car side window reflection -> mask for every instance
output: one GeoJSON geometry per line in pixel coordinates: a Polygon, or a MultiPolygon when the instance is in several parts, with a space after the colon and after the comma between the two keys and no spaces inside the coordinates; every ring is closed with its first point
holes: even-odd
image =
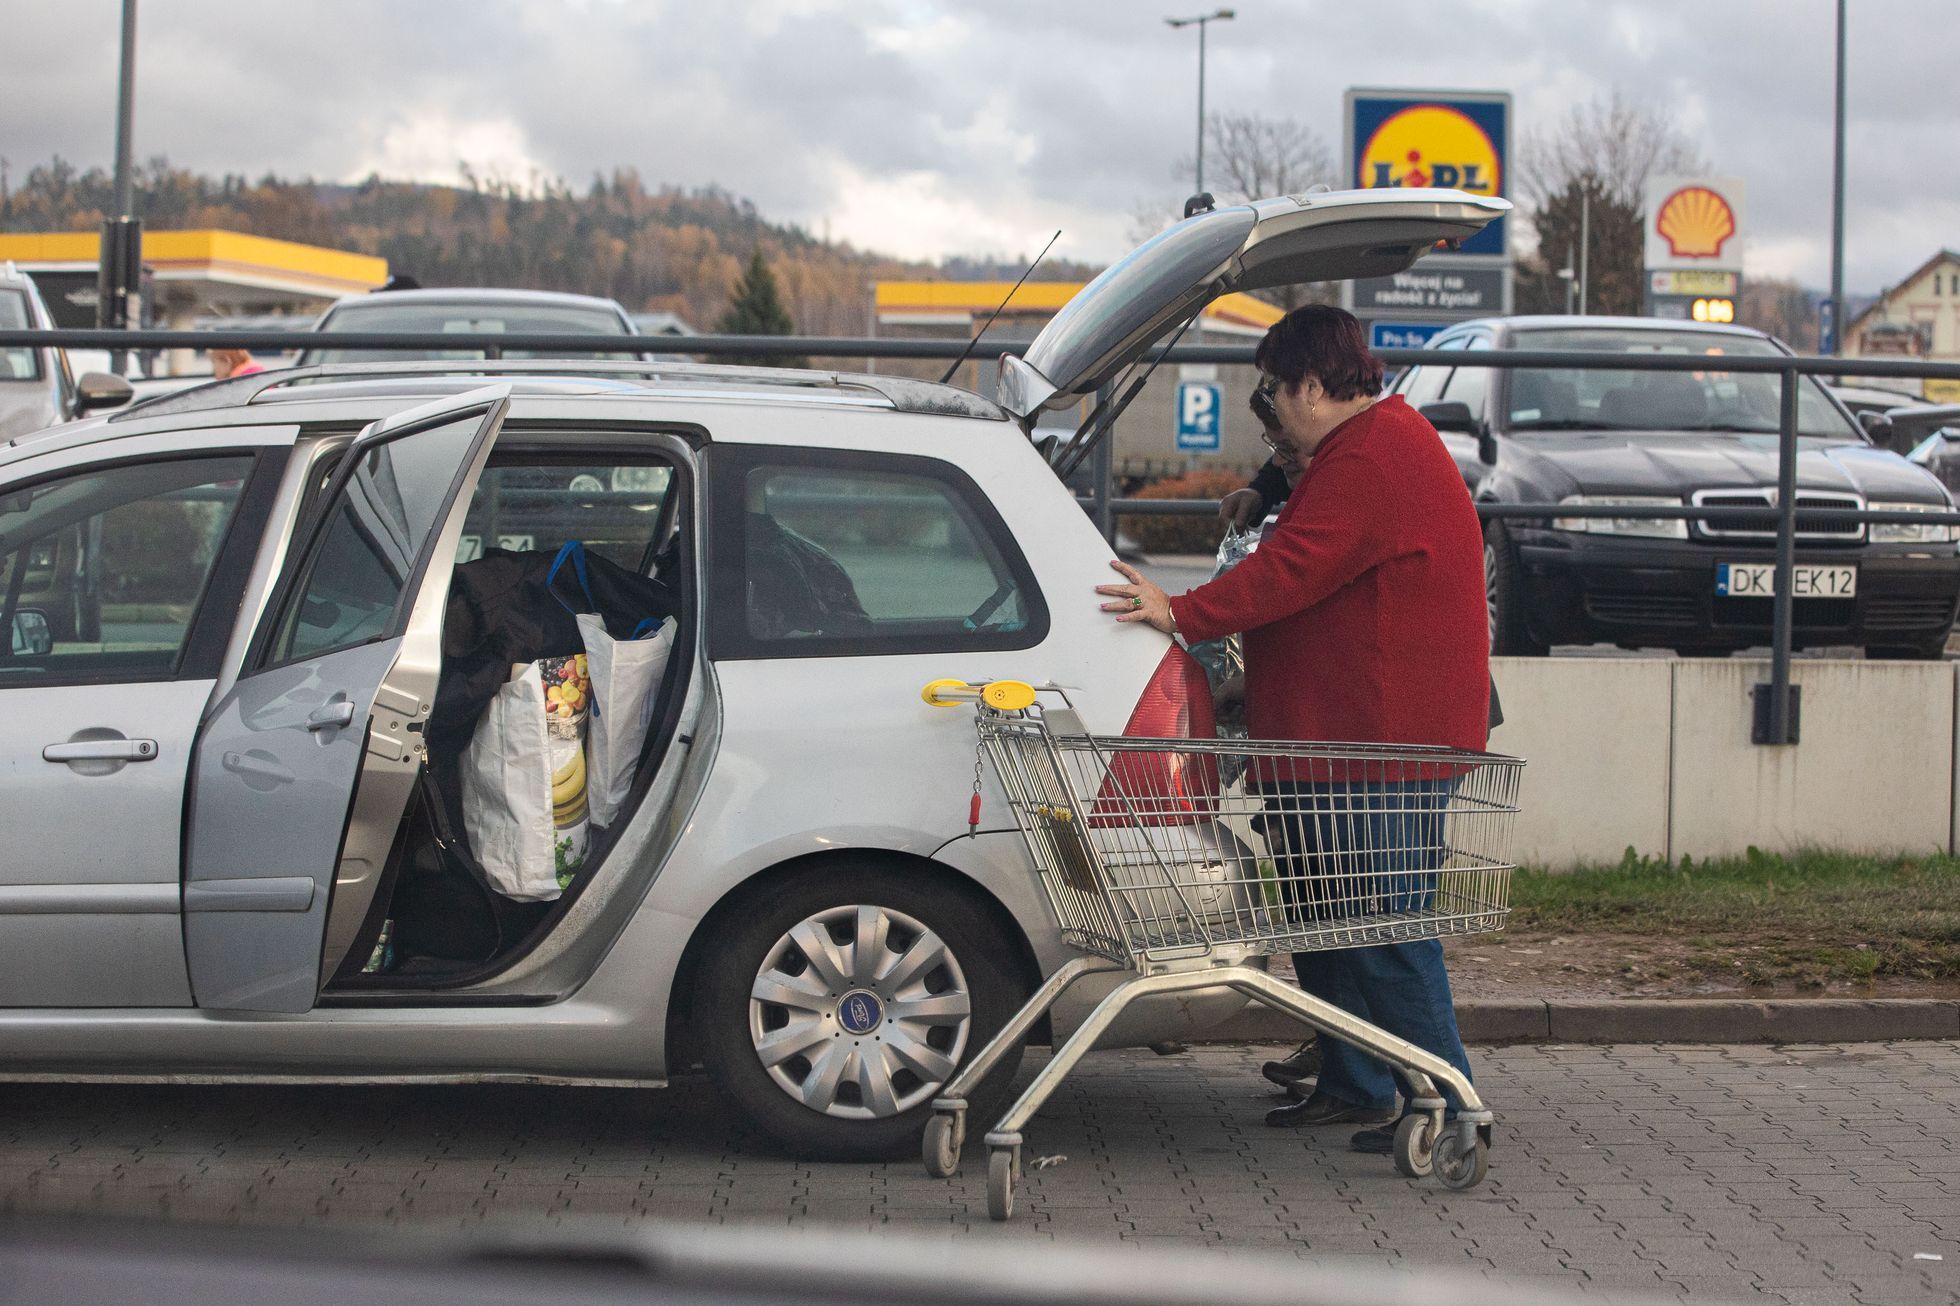
{"type": "Polygon", "coordinates": [[[269,659],[275,664],[324,654],[388,636],[400,601],[429,535],[448,504],[451,485],[482,421],[473,416],[399,437],[358,453],[359,463],[339,490],[297,590],[289,601],[269,659]]]}
{"type": "MultiPolygon", "coordinates": [[[[740,569],[715,577],[723,601],[739,598],[739,623],[723,608],[718,631],[740,656],[842,655],[1030,646],[1046,631],[1047,617],[1025,562],[976,488],[954,482],[955,473],[914,472],[864,459],[859,465],[831,467],[760,460],[740,472],[739,491],[723,482],[717,507],[717,539],[738,551],[740,569]]],[[[892,461],[930,465],[929,459],[892,461]]]]}
{"type": "Polygon", "coordinates": [[[0,496],[0,622],[9,637],[0,647],[0,688],[83,679],[125,681],[165,679],[175,676],[198,606],[254,462],[249,455],[130,464],[72,475],[0,496]]]}

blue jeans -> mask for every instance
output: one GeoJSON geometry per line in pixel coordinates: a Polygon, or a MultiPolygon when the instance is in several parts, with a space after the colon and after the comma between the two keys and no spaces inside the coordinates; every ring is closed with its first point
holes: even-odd
{"type": "MultiPolygon", "coordinates": [[[[1455,785],[1449,780],[1312,785],[1268,785],[1267,837],[1286,864],[1282,876],[1303,876],[1297,893],[1287,895],[1287,906],[1307,920],[1325,921],[1359,913],[1422,912],[1431,908],[1443,842],[1442,812],[1455,785]]],[[[1469,1078],[1468,1060],[1460,1038],[1440,940],[1428,939],[1358,948],[1295,953],[1293,962],[1301,988],[1443,1059],[1469,1078]]],[[[1398,1079],[1386,1064],[1332,1037],[1318,1039],[1323,1061],[1317,1089],[1352,1105],[1384,1109],[1395,1106],[1398,1079]]]]}

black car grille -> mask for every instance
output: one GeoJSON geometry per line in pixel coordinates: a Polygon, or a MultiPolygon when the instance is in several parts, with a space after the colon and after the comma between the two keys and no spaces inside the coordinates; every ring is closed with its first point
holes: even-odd
{"type": "Polygon", "coordinates": [[[1954,614],[1954,605],[1952,599],[1937,597],[1889,597],[1873,596],[1867,599],[1864,625],[1867,632],[1888,631],[1927,631],[1951,622],[1954,614]]]}
{"type": "MultiPolygon", "coordinates": [[[[1847,630],[1854,624],[1858,602],[1854,599],[1806,599],[1795,602],[1792,611],[1792,626],[1797,629],[1847,630]]],[[[1773,623],[1773,598],[1735,598],[1718,596],[1713,600],[1712,609],[1715,625],[1723,627],[1744,627],[1767,631],[1773,623]]]]}
{"type": "MultiPolygon", "coordinates": [[[[1859,509],[1865,506],[1857,494],[1822,491],[1799,492],[1796,500],[1795,539],[1801,543],[1832,543],[1861,542],[1865,537],[1865,524],[1854,519],[1826,517],[1816,509],[1859,509]]],[[[1694,531],[1699,537],[1714,540],[1773,541],[1776,537],[1775,524],[1705,522],[1694,522],[1694,531]]],[[[1695,492],[1692,500],[1697,507],[1772,508],[1772,494],[1766,490],[1715,490],[1695,492]]]]}
{"type": "Polygon", "coordinates": [[[1587,591],[1584,600],[1586,613],[1592,620],[1605,624],[1652,627],[1693,628],[1701,623],[1699,604],[1695,596],[1658,593],[1600,591],[1587,591]]]}

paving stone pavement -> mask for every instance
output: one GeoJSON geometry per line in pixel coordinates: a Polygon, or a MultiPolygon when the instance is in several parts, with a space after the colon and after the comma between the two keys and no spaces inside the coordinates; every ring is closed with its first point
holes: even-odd
{"type": "Polygon", "coordinates": [[[1532,1046],[1475,1050],[1480,1085],[1501,1116],[1489,1180],[1467,1194],[1397,1177],[1386,1159],[1345,1152],[1346,1130],[1278,1131],[1260,1123],[1270,1098],[1256,1067],[1274,1048],[1209,1046],[1166,1058],[1130,1051],[1089,1057],[1029,1130],[1027,1156],[1067,1158],[1026,1175],[1011,1224],[988,1221],[980,1128],[953,1180],[929,1180],[916,1164],[811,1164],[784,1158],[722,1115],[713,1089],[693,1081],[662,1091],[520,1087],[284,1087],[0,1085],[0,1214],[80,1214],[274,1226],[454,1228],[631,1226],[649,1220],[904,1231],[1005,1246],[1065,1241],[1196,1250],[1259,1249],[1330,1267],[1403,1267],[1479,1275],[1603,1301],[1640,1293],[1708,1300],[1893,1303],[1960,1299],[1960,1042],[1805,1046],[1532,1046]]]}

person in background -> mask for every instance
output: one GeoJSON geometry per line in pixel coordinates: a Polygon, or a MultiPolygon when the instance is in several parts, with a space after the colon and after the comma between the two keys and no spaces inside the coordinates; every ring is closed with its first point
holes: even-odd
{"type": "MultiPolygon", "coordinates": [[[[1310,461],[1272,531],[1254,554],[1228,573],[1174,599],[1123,562],[1112,562],[1128,583],[1096,586],[1105,610],[1193,641],[1244,632],[1248,724],[1255,739],[1428,745],[1480,751],[1487,741],[1489,650],[1481,529],[1467,489],[1440,436],[1399,396],[1379,397],[1383,366],[1367,349],[1359,321],[1343,310],[1315,304],[1289,313],[1264,336],[1255,357],[1291,455],[1310,461]]],[[[1433,939],[1295,954],[1301,987],[1470,1073],[1456,1021],[1440,940],[1433,939]]],[[[1268,816],[1306,824],[1323,851],[1365,862],[1373,853],[1328,846],[1357,824],[1368,827],[1368,848],[1415,846],[1443,800],[1430,780],[1321,778],[1314,801],[1368,812],[1366,819],[1301,816],[1303,786],[1263,774],[1268,816]]],[[[1318,1084],[1307,1100],[1268,1113],[1274,1126],[1387,1125],[1395,1119],[1396,1083],[1387,1065],[1331,1038],[1324,1043],[1318,1084]]],[[[1393,1134],[1377,1127],[1354,1136],[1361,1150],[1387,1150],[1393,1134]]],[[[1319,915],[1330,905],[1298,904],[1319,915]]]]}
{"type": "Polygon", "coordinates": [[[221,380],[264,372],[265,368],[254,359],[250,352],[244,349],[221,349],[215,348],[208,351],[214,378],[221,380]]]}

